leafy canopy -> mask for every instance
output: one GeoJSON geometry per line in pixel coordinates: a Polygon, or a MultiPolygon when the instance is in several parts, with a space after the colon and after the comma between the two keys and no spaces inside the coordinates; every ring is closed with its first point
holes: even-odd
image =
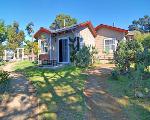
{"type": "Polygon", "coordinates": [[[7,36],[6,27],[4,21],[0,20],[0,44],[5,41],[7,36]]]}
{"type": "Polygon", "coordinates": [[[129,27],[129,31],[131,31],[135,30],[140,31],[146,33],[146,32],[150,32],[150,16],[146,15],[142,18],[140,18],[137,20],[132,21],[132,23],[133,24],[129,25],[128,29],[129,27]]]}
{"type": "Polygon", "coordinates": [[[27,32],[30,37],[32,32],[33,34],[34,32],[33,28],[34,24],[35,23],[31,22],[26,25],[26,29],[25,29],[27,32]]]}
{"type": "Polygon", "coordinates": [[[27,42],[26,40],[25,53],[26,54],[31,54],[31,53],[33,49],[33,53],[37,55],[38,53],[39,48],[38,47],[38,42],[32,42],[28,40],[27,42]]]}
{"type": "Polygon", "coordinates": [[[63,14],[58,14],[60,15],[57,15],[54,21],[50,26],[50,28],[56,30],[54,29],[59,29],[65,27],[73,25],[73,24],[77,24],[77,19],[71,17],[71,16],[63,14]],[[64,23],[65,21],[65,25],[64,27],[64,23]]]}
{"type": "Polygon", "coordinates": [[[23,31],[19,29],[19,24],[16,22],[12,23],[14,24],[8,26],[7,29],[7,40],[8,38],[7,46],[8,48],[14,50],[18,47],[20,47],[24,40],[24,36],[25,38],[24,33],[23,31]]]}

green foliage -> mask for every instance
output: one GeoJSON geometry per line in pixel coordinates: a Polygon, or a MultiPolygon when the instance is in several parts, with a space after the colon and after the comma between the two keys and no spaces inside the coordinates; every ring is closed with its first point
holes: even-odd
{"type": "Polygon", "coordinates": [[[144,51],[140,52],[139,51],[136,55],[136,61],[135,64],[136,62],[135,66],[137,69],[138,64],[143,64],[144,65],[146,69],[148,69],[150,65],[150,49],[146,47],[145,49],[144,47],[144,51]]]}
{"type": "Polygon", "coordinates": [[[5,71],[0,71],[0,84],[4,83],[5,82],[9,79],[9,73],[5,71]]]}
{"type": "Polygon", "coordinates": [[[30,54],[32,53],[32,49],[33,51],[33,52],[36,56],[38,54],[38,50],[39,50],[38,46],[38,42],[36,42],[26,41],[26,45],[24,46],[25,50],[25,54],[29,55],[30,54]]]}
{"type": "Polygon", "coordinates": [[[19,30],[19,24],[17,23],[13,23],[13,25],[8,26],[7,31],[7,36],[8,42],[7,47],[10,49],[14,50],[19,47],[20,47],[23,41],[24,41],[24,36],[25,38],[24,33],[22,30],[19,30]]]}
{"type": "Polygon", "coordinates": [[[95,48],[95,47],[83,45],[81,49],[77,52],[76,61],[75,62],[76,66],[83,67],[88,67],[88,66],[93,64],[95,62],[93,61],[95,58],[95,54],[97,54],[97,52],[95,48]]]}
{"type": "Polygon", "coordinates": [[[137,19],[139,20],[134,20],[131,25],[128,26],[130,27],[128,27],[130,31],[137,30],[145,33],[150,31],[150,16],[146,15],[142,18],[137,19]]]}
{"type": "Polygon", "coordinates": [[[147,36],[145,37],[143,42],[142,43],[145,48],[149,48],[150,50],[150,34],[147,34],[149,35],[145,35],[147,36]]]}
{"type": "Polygon", "coordinates": [[[69,26],[70,26],[77,23],[77,20],[76,19],[71,17],[71,16],[63,14],[58,14],[60,15],[57,15],[54,21],[50,26],[51,29],[56,29],[63,28],[64,26],[64,20],[65,22],[65,27],[69,26]]]}
{"type": "Polygon", "coordinates": [[[31,22],[26,25],[26,29],[25,29],[27,32],[30,37],[32,32],[33,34],[34,32],[33,28],[34,24],[35,23],[31,22]]]}
{"type": "Polygon", "coordinates": [[[123,72],[123,73],[130,72],[130,70],[131,64],[135,63],[137,60],[136,61],[136,57],[137,59],[136,54],[143,51],[143,48],[141,43],[137,41],[133,40],[132,41],[128,41],[124,42],[125,41],[120,42],[117,49],[114,53],[114,61],[119,70],[123,72]]]}
{"type": "Polygon", "coordinates": [[[1,44],[1,43],[5,41],[7,36],[6,27],[4,21],[0,20],[0,46],[1,44]]]}
{"type": "Polygon", "coordinates": [[[82,67],[86,67],[92,64],[92,61],[90,51],[90,47],[88,47],[84,45],[79,51],[77,54],[76,63],[76,65],[82,67]]]}
{"type": "Polygon", "coordinates": [[[77,46],[75,45],[76,39],[77,38],[69,38],[70,44],[70,60],[74,65],[75,63],[75,61],[77,57],[77,46]]]}

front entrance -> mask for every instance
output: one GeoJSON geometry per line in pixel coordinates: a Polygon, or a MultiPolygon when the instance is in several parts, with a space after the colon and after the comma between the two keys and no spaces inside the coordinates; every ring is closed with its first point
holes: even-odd
{"type": "Polygon", "coordinates": [[[69,39],[67,38],[62,38],[60,39],[59,40],[59,49],[58,54],[59,62],[64,63],[69,63],[69,39]]]}

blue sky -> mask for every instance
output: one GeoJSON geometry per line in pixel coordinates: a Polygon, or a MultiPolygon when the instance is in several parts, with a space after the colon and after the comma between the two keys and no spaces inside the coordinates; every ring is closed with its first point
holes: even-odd
{"type": "Polygon", "coordinates": [[[35,26],[35,31],[41,26],[45,27],[49,27],[49,26],[52,22],[57,14],[62,13],[68,14],[78,19],[78,22],[81,22],[90,20],[93,24],[95,26],[103,23],[104,24],[112,25],[114,21],[115,22],[115,26],[127,29],[129,24],[135,19],[139,19],[137,18],[142,17],[145,15],[150,15],[150,1],[148,0],[0,0],[0,19],[4,19],[7,24],[11,24],[14,20],[19,22],[21,28],[24,29],[26,24],[30,22],[30,21],[34,22],[35,26]]]}

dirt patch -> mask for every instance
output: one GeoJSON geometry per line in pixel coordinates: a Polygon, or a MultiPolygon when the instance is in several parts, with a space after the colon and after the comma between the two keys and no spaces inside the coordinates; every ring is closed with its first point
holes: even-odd
{"type": "Polygon", "coordinates": [[[89,76],[85,84],[85,89],[84,93],[86,97],[86,103],[87,107],[86,120],[127,120],[127,116],[123,112],[122,107],[115,99],[112,95],[107,92],[107,85],[106,81],[110,75],[111,73],[111,71],[114,66],[115,65],[103,64],[99,66],[98,66],[94,69],[87,71],[88,76],[89,76]]]}
{"type": "Polygon", "coordinates": [[[3,99],[0,103],[0,119],[3,120],[21,120],[32,119],[36,120],[39,117],[34,115],[38,113],[38,100],[36,96],[36,91],[34,87],[32,85],[22,74],[12,71],[12,68],[15,63],[10,63],[3,67],[3,70],[10,72],[10,75],[11,79],[9,84],[9,88],[6,90],[5,94],[9,95],[8,96],[7,99],[3,99]],[[31,117],[35,116],[34,117],[34,118],[31,117]]]}

